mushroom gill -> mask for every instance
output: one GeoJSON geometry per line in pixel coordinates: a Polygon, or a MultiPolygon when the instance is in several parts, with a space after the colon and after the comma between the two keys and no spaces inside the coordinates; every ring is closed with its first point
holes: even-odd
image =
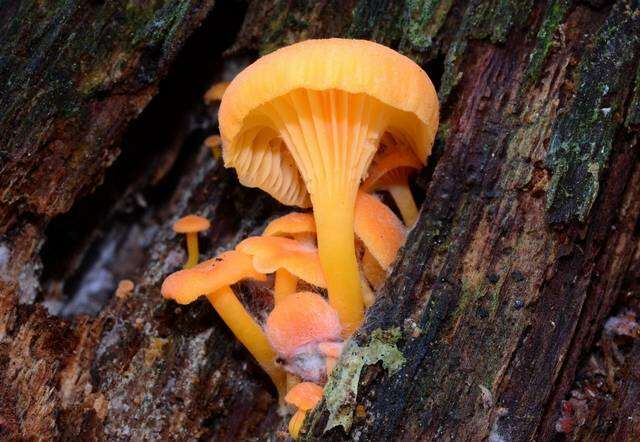
{"type": "Polygon", "coordinates": [[[219,114],[225,166],[235,168],[242,184],[263,189],[285,204],[304,207],[313,206],[320,260],[327,282],[330,303],[337,311],[347,334],[353,332],[362,321],[364,308],[354,242],[354,209],[358,188],[378,147],[383,134],[388,133],[413,151],[424,162],[431,150],[438,122],[438,102],[434,87],[425,72],[410,59],[382,45],[362,40],[328,39],[304,41],[276,51],[258,60],[234,78],[224,95],[219,114]]]}

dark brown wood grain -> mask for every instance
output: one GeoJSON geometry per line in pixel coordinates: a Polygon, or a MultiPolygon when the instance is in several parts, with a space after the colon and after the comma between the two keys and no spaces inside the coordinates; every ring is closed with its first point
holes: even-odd
{"type": "MultiPolygon", "coordinates": [[[[557,432],[564,404],[580,388],[592,355],[602,352],[605,320],[625,308],[635,309],[640,177],[637,137],[640,119],[640,7],[637,1],[598,2],[497,0],[396,2],[272,0],[248,2],[7,2],[0,4],[0,85],[0,235],[0,435],[11,439],[74,440],[230,440],[285,438],[286,418],[279,416],[270,382],[204,301],[183,307],[160,300],[159,284],[185,258],[182,240],[169,231],[172,220],[195,211],[212,219],[215,227],[202,238],[203,254],[209,257],[262,227],[271,217],[286,210],[257,190],[242,188],[201,143],[216,130],[216,110],[200,100],[209,83],[228,79],[253,57],[304,38],[335,36],[373,39],[398,49],[423,65],[439,88],[442,122],[430,164],[415,182],[415,193],[423,203],[421,214],[386,284],[330,382],[337,382],[363,361],[357,357],[381,339],[403,358],[398,370],[389,374],[385,361],[364,366],[357,390],[340,409],[352,424],[326,429],[333,417],[327,405],[339,397],[334,389],[306,422],[306,438],[341,440],[634,440],[638,434],[638,338],[625,337],[624,360],[616,367],[615,383],[568,432],[557,432]],[[112,296],[118,279],[133,279],[136,289],[124,299],[112,296]]],[[[243,299],[259,318],[268,308],[268,302],[245,286],[243,299]]]]}

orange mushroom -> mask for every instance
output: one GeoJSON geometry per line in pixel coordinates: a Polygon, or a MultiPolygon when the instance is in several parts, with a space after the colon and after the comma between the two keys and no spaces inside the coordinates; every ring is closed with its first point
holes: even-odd
{"type": "Polygon", "coordinates": [[[219,115],[225,165],[236,169],[240,182],[246,186],[262,188],[284,204],[306,207],[312,205],[316,223],[319,254],[327,282],[330,303],[337,311],[347,333],[353,332],[362,321],[364,309],[354,243],[354,210],[357,191],[384,133],[389,131],[397,141],[411,148],[423,162],[431,151],[438,123],[438,101],[434,87],[425,72],[410,59],[382,45],[362,40],[327,39],[305,41],[278,50],[258,60],[242,72],[231,82],[222,99],[219,115]]]}
{"type": "Polygon", "coordinates": [[[355,209],[356,213],[354,230],[357,236],[384,270],[388,270],[395,259],[398,251],[405,241],[406,235],[406,230],[402,223],[393,212],[375,196],[359,191],[355,209]]]}
{"type": "MultiPolygon", "coordinates": [[[[315,222],[312,214],[294,212],[278,218],[270,222],[265,229],[263,233],[264,236],[279,236],[290,237],[300,242],[315,246],[315,222]]],[[[286,296],[295,292],[297,288],[298,278],[292,274],[285,268],[279,268],[275,274],[274,298],[276,303],[286,296]]]]}
{"type": "MultiPolygon", "coordinates": [[[[272,273],[284,269],[295,278],[299,278],[317,287],[326,288],[326,281],[320,263],[317,248],[313,245],[303,243],[289,238],[271,236],[249,237],[239,243],[236,249],[253,257],[253,265],[259,271],[265,273],[272,273]]],[[[279,291],[276,286],[275,297],[275,303],[278,304],[288,293],[284,290],[279,291]]]]}
{"type": "Polygon", "coordinates": [[[268,224],[263,233],[264,236],[279,236],[290,237],[302,242],[313,243],[312,238],[315,238],[316,229],[314,217],[311,213],[302,213],[294,212],[275,219],[268,224]]]}
{"type": "Polygon", "coordinates": [[[177,233],[182,233],[186,235],[188,254],[188,259],[184,266],[185,270],[194,266],[198,263],[199,254],[197,233],[209,229],[210,223],[207,219],[196,215],[187,215],[174,223],[173,230],[177,233]]]}
{"type": "Polygon", "coordinates": [[[322,387],[309,382],[303,382],[298,384],[288,392],[285,398],[285,402],[296,407],[297,411],[291,419],[288,427],[290,435],[293,439],[297,439],[308,411],[316,407],[322,398],[323,392],[322,387]]]}
{"type": "Polygon", "coordinates": [[[115,295],[118,298],[126,298],[130,292],[134,289],[135,285],[134,285],[133,281],[126,279],[120,281],[118,285],[116,290],[115,295]]]}
{"type": "MultiPolygon", "coordinates": [[[[384,282],[391,265],[395,259],[398,251],[405,241],[406,231],[402,223],[392,211],[376,197],[359,191],[356,203],[355,214],[355,231],[357,236],[366,248],[362,258],[362,270],[367,280],[377,289],[384,282]]],[[[369,296],[365,297],[368,307],[373,301],[373,293],[366,292],[368,286],[363,282],[363,291],[369,296]]]]}
{"type": "Polygon", "coordinates": [[[206,295],[209,301],[217,312],[241,343],[245,346],[271,378],[278,390],[281,398],[286,390],[286,375],[275,363],[276,355],[267,338],[262,328],[247,311],[232,291],[230,285],[244,279],[266,280],[266,276],[254,269],[251,256],[236,251],[226,251],[217,258],[203,262],[192,268],[176,272],[167,277],[162,285],[161,292],[165,298],[173,299],[180,304],[187,304],[195,300],[202,295],[206,295]]]}
{"type": "Polygon", "coordinates": [[[340,342],[342,328],[337,313],[325,300],[322,296],[311,292],[299,292],[288,296],[275,306],[266,321],[265,330],[269,341],[283,362],[286,371],[303,379],[320,383],[326,380],[326,356],[319,350],[319,344],[329,342],[340,342]]]}
{"type": "Polygon", "coordinates": [[[219,159],[221,158],[221,149],[222,143],[220,135],[211,135],[205,139],[204,144],[209,147],[211,151],[214,158],[219,159]]]}
{"type": "Polygon", "coordinates": [[[204,100],[206,104],[210,104],[216,101],[220,101],[229,85],[229,82],[223,82],[219,82],[212,85],[207,91],[204,96],[204,100]]]}
{"type": "Polygon", "coordinates": [[[408,179],[410,175],[421,169],[424,166],[414,153],[409,149],[396,145],[384,151],[382,154],[375,157],[372,165],[369,170],[369,175],[362,185],[361,190],[369,193],[379,190],[383,190],[389,192],[400,212],[406,226],[412,226],[417,218],[418,214],[418,210],[410,190],[408,179]]]}

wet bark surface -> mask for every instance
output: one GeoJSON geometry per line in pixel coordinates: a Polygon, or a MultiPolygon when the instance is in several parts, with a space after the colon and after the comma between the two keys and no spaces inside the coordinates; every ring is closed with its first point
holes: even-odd
{"type": "MultiPolygon", "coordinates": [[[[306,438],[378,440],[636,440],[640,426],[636,405],[638,394],[638,234],[640,174],[637,137],[640,120],[640,5],[637,1],[599,2],[546,1],[293,2],[276,0],[248,2],[7,2],[0,4],[0,78],[3,89],[0,105],[0,433],[10,439],[107,440],[222,440],[285,438],[286,420],[277,414],[275,394],[267,379],[204,301],[182,307],[160,300],[159,284],[185,260],[184,243],[169,227],[181,215],[197,212],[213,220],[214,228],[201,239],[204,257],[229,248],[285,209],[257,190],[242,188],[201,143],[217,130],[216,109],[201,102],[208,84],[229,79],[256,56],[305,38],[335,36],[373,39],[402,51],[424,66],[438,87],[442,107],[439,136],[428,166],[415,183],[415,194],[424,202],[420,217],[364,325],[346,349],[319,408],[306,420],[306,438]],[[136,286],[124,299],[113,296],[118,280],[127,278],[136,286]]],[[[268,301],[246,289],[244,299],[259,319],[268,311],[268,301]]]]}

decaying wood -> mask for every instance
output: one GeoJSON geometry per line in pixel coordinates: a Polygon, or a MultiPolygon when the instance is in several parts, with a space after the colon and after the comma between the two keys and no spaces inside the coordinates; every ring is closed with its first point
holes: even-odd
{"type": "MultiPolygon", "coordinates": [[[[623,283],[636,253],[640,181],[637,135],[640,121],[640,3],[624,0],[609,4],[563,1],[290,2],[276,0],[250,2],[245,9],[233,2],[155,2],[94,2],[73,6],[34,1],[0,6],[2,96],[0,187],[0,434],[12,437],[72,440],[240,439],[284,435],[285,419],[277,415],[273,388],[205,302],[183,307],[160,301],[159,283],[185,259],[181,240],[169,231],[170,222],[184,213],[200,212],[214,221],[214,229],[203,238],[206,256],[229,247],[284,209],[256,190],[242,189],[200,143],[215,130],[215,112],[200,101],[207,84],[236,72],[239,60],[304,38],[342,36],[373,39],[398,49],[423,65],[437,83],[443,110],[436,149],[415,190],[427,201],[394,270],[365,323],[347,349],[327,389],[325,402],[307,421],[307,438],[379,440],[546,440],[562,436],[556,425],[607,319],[623,291],[636,290],[623,283]],[[106,297],[122,277],[135,281],[134,292],[86,306],[87,293],[106,297]],[[130,120],[148,104],[171,65],[173,69],[156,98],[122,138],[130,120]]],[[[638,342],[632,339],[612,396],[599,413],[615,422],[604,430],[591,419],[572,429],[577,439],[634,439],[640,424],[632,407],[638,391],[638,342]]],[[[258,318],[269,302],[255,293],[245,298],[258,318]]]]}

